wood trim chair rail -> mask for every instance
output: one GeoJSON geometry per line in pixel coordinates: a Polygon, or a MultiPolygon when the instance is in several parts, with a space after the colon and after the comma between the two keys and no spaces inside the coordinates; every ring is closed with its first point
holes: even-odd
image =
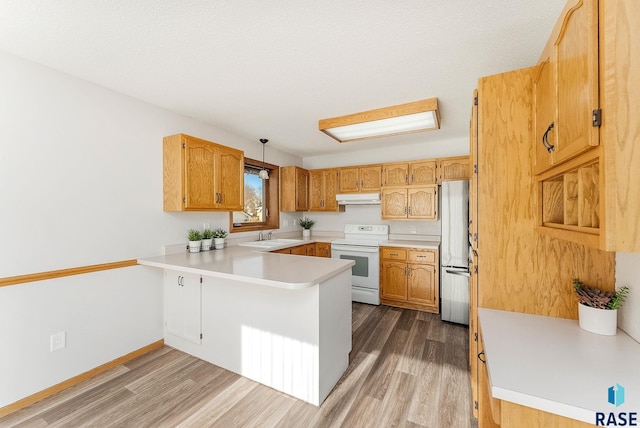
{"type": "Polygon", "coordinates": [[[77,267],[65,269],[36,273],[16,276],[0,278],[0,287],[51,279],[94,272],[105,270],[116,269],[138,265],[137,260],[134,259],[115,262],[100,264],[77,267]]]}

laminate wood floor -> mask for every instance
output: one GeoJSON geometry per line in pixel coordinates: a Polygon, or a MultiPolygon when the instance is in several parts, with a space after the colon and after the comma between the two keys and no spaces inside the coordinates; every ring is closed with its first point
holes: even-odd
{"type": "Polygon", "coordinates": [[[282,427],[405,427],[464,428],[477,426],[473,419],[468,364],[468,331],[466,327],[441,321],[438,315],[402,309],[353,303],[353,346],[348,369],[324,403],[317,407],[166,346],[131,361],[1,419],[0,427],[282,427]]]}

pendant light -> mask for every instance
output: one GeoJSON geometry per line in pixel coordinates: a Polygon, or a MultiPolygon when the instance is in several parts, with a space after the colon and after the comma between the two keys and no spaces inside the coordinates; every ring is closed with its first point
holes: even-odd
{"type": "Polygon", "coordinates": [[[265,157],[264,152],[265,146],[268,141],[268,139],[261,138],[260,141],[262,144],[262,170],[259,171],[259,178],[264,179],[269,179],[268,170],[264,169],[265,157]]]}

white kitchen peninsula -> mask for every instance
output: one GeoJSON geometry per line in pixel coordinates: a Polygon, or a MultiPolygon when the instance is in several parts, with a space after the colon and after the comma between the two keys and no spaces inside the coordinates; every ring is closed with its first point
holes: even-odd
{"type": "Polygon", "coordinates": [[[330,392],[347,368],[351,349],[351,268],[353,261],[270,253],[233,245],[227,249],[191,254],[187,252],[138,260],[139,264],[165,269],[165,344],[315,405],[320,405],[330,392]],[[169,316],[176,320],[176,303],[180,308],[185,321],[185,328],[193,334],[181,334],[180,328],[168,328],[169,316]],[[201,337],[193,333],[195,327],[200,329],[201,337]]]}

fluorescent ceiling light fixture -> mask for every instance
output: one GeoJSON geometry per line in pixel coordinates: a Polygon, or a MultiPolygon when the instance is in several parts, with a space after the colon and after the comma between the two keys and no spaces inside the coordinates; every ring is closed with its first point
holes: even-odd
{"type": "Polygon", "coordinates": [[[438,102],[437,97],[414,102],[388,107],[332,118],[319,120],[319,130],[340,142],[345,142],[378,137],[395,135],[439,129],[440,125],[439,121],[438,102]]]}

